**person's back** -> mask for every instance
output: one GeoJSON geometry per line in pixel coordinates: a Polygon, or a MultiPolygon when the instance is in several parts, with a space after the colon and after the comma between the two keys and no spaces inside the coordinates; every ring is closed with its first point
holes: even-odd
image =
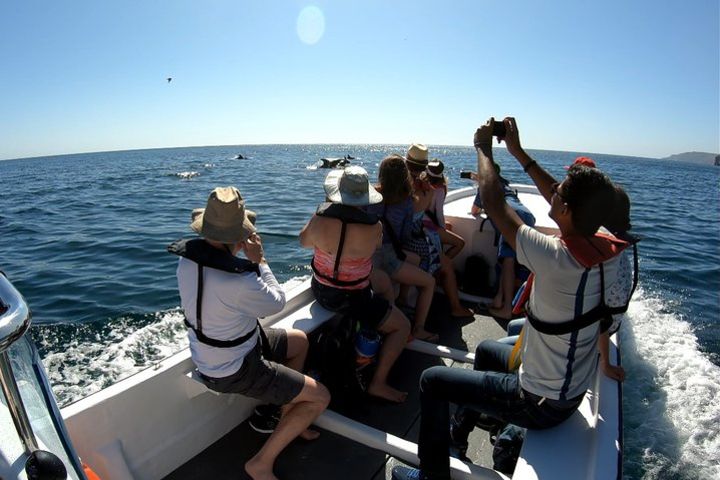
{"type": "MultiPolygon", "coordinates": [[[[241,337],[250,333],[257,328],[257,318],[275,313],[281,310],[285,303],[285,295],[280,286],[266,275],[264,279],[253,271],[238,274],[211,268],[204,268],[203,278],[202,327],[204,335],[211,338],[224,339],[232,339],[241,337]]],[[[227,348],[217,348],[199,341],[194,330],[189,330],[189,345],[193,361],[201,373],[210,377],[219,378],[228,376],[236,372],[241,366],[246,355],[256,347],[259,336],[256,335],[240,345],[227,348]]],[[[191,259],[180,257],[177,269],[177,278],[182,307],[189,322],[196,325],[197,321],[198,264],[191,259]]]]}
{"type": "MultiPolygon", "coordinates": [[[[598,265],[588,269],[579,263],[560,238],[546,235],[523,225],[517,235],[517,260],[533,272],[535,277],[529,301],[529,308],[533,315],[545,322],[552,323],[566,322],[595,308],[600,302],[600,273],[598,265]]],[[[522,364],[519,371],[521,385],[527,390],[542,397],[557,399],[571,399],[583,394],[588,387],[597,366],[597,341],[600,330],[598,322],[574,332],[561,335],[540,334],[529,321],[526,325],[522,364]]],[[[603,263],[606,294],[616,281],[620,257],[616,256],[603,263]]]]}
{"type": "Polygon", "coordinates": [[[393,203],[382,202],[382,203],[368,206],[365,210],[369,213],[377,215],[383,220],[383,236],[382,240],[383,244],[390,244],[394,241],[393,236],[401,246],[410,237],[412,225],[413,205],[412,198],[408,196],[399,202],[393,203]]]}
{"type": "Polygon", "coordinates": [[[368,394],[394,402],[403,402],[407,394],[391,387],[387,382],[387,377],[392,366],[403,349],[410,331],[409,323],[402,313],[386,299],[374,292],[370,284],[373,252],[381,245],[382,227],[377,216],[368,214],[359,207],[380,203],[383,197],[368,182],[367,173],[363,168],[353,166],[342,171],[332,172],[327,176],[324,186],[328,203],[321,204],[318,210],[303,228],[299,238],[301,246],[315,249],[311,264],[313,275],[311,287],[317,301],[324,308],[347,315],[364,329],[377,331],[385,335],[375,372],[367,389],[368,394]]]}
{"type": "MultiPolygon", "coordinates": [[[[343,258],[359,259],[370,258],[374,253],[377,247],[377,241],[382,231],[382,226],[379,222],[373,225],[359,224],[348,224],[347,227],[343,250],[343,258]]],[[[342,220],[330,217],[315,216],[312,220],[317,230],[322,233],[318,236],[315,247],[320,249],[334,256],[338,250],[338,244],[342,228],[342,220]]]]}

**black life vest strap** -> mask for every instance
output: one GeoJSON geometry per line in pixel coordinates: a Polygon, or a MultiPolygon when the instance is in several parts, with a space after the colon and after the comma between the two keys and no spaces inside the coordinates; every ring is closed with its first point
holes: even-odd
{"type": "Polygon", "coordinates": [[[334,265],[333,272],[333,279],[337,280],[339,275],[339,271],[340,263],[341,258],[344,247],[345,237],[347,229],[347,225],[345,221],[341,221],[341,231],[334,265]]]}
{"type": "Polygon", "coordinates": [[[203,266],[198,263],[198,282],[196,306],[196,321],[197,327],[193,327],[185,317],[184,322],[185,326],[193,331],[200,342],[217,348],[230,348],[238,346],[251,339],[259,328],[264,350],[267,344],[267,339],[258,321],[257,328],[242,336],[232,340],[220,340],[208,337],[202,332],[202,308],[203,286],[203,266]]]}
{"type": "Polygon", "coordinates": [[[541,333],[551,335],[559,335],[568,334],[583,329],[604,318],[607,314],[606,306],[599,305],[589,311],[569,321],[557,323],[551,323],[540,320],[528,309],[527,314],[528,320],[533,327],[541,333]]]}
{"type": "MultiPolygon", "coordinates": [[[[578,331],[589,326],[598,321],[601,321],[601,332],[605,331],[612,325],[612,318],[608,307],[605,302],[605,288],[603,263],[599,263],[601,285],[600,302],[596,307],[568,321],[551,323],[538,319],[527,307],[527,316],[528,320],[535,329],[541,333],[551,335],[563,335],[578,331]]],[[[579,292],[579,294],[584,294],[584,292],[579,292]]],[[[590,271],[587,267],[586,272],[590,271]]]]}
{"type": "Polygon", "coordinates": [[[633,276],[633,283],[629,297],[632,297],[637,286],[639,279],[639,268],[638,249],[637,244],[640,239],[636,239],[632,244],[633,248],[633,265],[634,269],[633,276]]]}

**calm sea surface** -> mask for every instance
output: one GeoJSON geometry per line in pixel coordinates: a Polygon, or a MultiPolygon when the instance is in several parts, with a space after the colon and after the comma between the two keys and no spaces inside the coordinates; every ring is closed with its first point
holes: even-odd
{"type": "MultiPolygon", "coordinates": [[[[60,404],[69,403],[109,385],[186,346],[186,340],[179,313],[175,277],[176,258],[164,252],[166,244],[189,233],[190,209],[203,206],[214,186],[236,185],[257,215],[269,263],[281,282],[291,284],[308,277],[310,252],[299,248],[297,234],[323,197],[322,182],[327,170],[311,168],[320,157],[351,155],[376,178],[378,162],[387,154],[404,150],[400,146],[315,145],[271,145],[164,149],[71,155],[0,162],[0,267],[26,297],[35,317],[32,334],[42,354],[60,404]],[[247,160],[232,159],[239,153],[247,160]]],[[[623,361],[628,374],[624,387],[625,449],[624,477],[651,479],[720,478],[720,172],[720,168],[629,157],[590,154],[602,169],[627,190],[631,198],[633,231],[642,236],[640,284],[621,332],[623,361]]],[[[462,169],[476,169],[473,151],[463,147],[431,147],[431,155],[444,160],[451,189],[471,185],[458,177],[462,169]]],[[[534,151],[533,156],[559,178],[578,153],[534,151]]],[[[515,161],[501,149],[495,153],[506,177],[521,184],[529,181],[515,161]]]]}

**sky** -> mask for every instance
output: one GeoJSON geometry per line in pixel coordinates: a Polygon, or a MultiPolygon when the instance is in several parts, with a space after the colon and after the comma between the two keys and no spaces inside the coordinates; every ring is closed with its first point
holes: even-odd
{"type": "Polygon", "coordinates": [[[295,0],[51,1],[27,0],[0,2],[0,159],[84,152],[182,146],[301,143],[321,143],[471,145],[474,130],[489,117],[515,116],[525,148],[616,154],[658,158],[686,151],[720,152],[720,8],[718,0],[495,1],[343,0],[308,2],[295,0]]]}

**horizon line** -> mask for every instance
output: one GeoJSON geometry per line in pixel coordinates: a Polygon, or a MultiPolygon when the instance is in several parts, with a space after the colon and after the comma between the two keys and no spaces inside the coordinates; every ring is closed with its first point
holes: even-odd
{"type": "MultiPolygon", "coordinates": [[[[89,151],[85,151],[44,155],[36,155],[25,157],[3,158],[0,161],[30,160],[42,158],[47,158],[76,155],[127,152],[155,150],[219,147],[265,146],[326,145],[372,146],[382,145],[393,146],[398,146],[407,145],[403,143],[322,143],[314,142],[312,143],[254,143],[232,144],[208,145],[192,145],[168,147],[169,146],[157,147],[123,148],[124,149],[89,151]]],[[[716,155],[710,152],[701,152],[697,151],[676,153],[663,158],[634,155],[620,155],[611,153],[565,150],[561,150],[542,148],[523,147],[524,150],[535,151],[546,151],[568,153],[579,153],[605,155],[633,158],[657,160],[667,159],[673,156],[688,153],[706,153],[716,155]]],[[[474,147],[470,145],[436,144],[432,143],[427,145],[433,147],[444,147],[467,148],[471,149],[474,147]]],[[[493,148],[499,148],[507,151],[505,145],[497,145],[493,144],[493,148]]]]}

